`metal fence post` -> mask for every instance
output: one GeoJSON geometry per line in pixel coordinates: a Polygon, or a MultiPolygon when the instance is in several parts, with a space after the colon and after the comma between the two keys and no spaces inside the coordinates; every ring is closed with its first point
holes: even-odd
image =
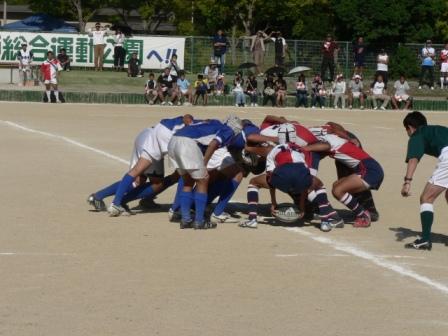
{"type": "Polygon", "coordinates": [[[346,77],[349,76],[349,42],[346,42],[346,55],[345,59],[346,57],[345,64],[345,72],[344,76],[347,78],[351,78],[351,75],[350,77],[346,77]]]}
{"type": "Polygon", "coordinates": [[[193,70],[194,62],[194,58],[195,60],[194,53],[194,37],[192,36],[189,38],[191,39],[190,44],[190,72],[193,73],[194,73],[194,68],[193,70]]]}
{"type": "Polygon", "coordinates": [[[294,40],[294,66],[297,67],[297,40],[294,40]]]}

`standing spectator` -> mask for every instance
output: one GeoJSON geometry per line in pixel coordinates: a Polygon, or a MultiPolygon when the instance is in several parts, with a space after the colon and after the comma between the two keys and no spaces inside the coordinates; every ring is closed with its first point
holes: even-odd
{"type": "Polygon", "coordinates": [[[386,52],[385,49],[381,49],[380,52],[377,57],[377,67],[376,76],[382,75],[381,76],[385,84],[386,85],[387,85],[388,79],[388,69],[389,57],[386,52]]]}
{"type": "Polygon", "coordinates": [[[103,63],[104,51],[106,43],[105,38],[108,34],[108,29],[101,29],[101,23],[97,22],[94,30],[90,29],[89,36],[93,38],[94,54],[94,59],[95,71],[102,71],[103,67],[103,63]]]}
{"type": "Polygon", "coordinates": [[[244,79],[242,78],[242,74],[239,72],[237,72],[234,79],[233,86],[234,86],[233,91],[235,95],[235,106],[238,107],[244,107],[245,105],[244,84],[244,79]]]}
{"type": "Polygon", "coordinates": [[[338,107],[339,100],[341,100],[341,108],[345,110],[345,101],[346,83],[342,74],[339,74],[336,79],[336,81],[333,85],[332,89],[332,93],[334,97],[334,108],[337,109],[338,107]]]}
{"type": "Polygon", "coordinates": [[[173,78],[174,81],[177,81],[178,78],[181,70],[180,69],[177,62],[177,55],[175,54],[174,53],[171,57],[170,62],[168,66],[170,69],[170,74],[173,78]]]}
{"type": "Polygon", "coordinates": [[[325,80],[326,72],[329,68],[330,76],[329,81],[333,82],[334,78],[335,66],[335,58],[337,55],[339,48],[338,46],[329,33],[323,43],[321,48],[322,54],[321,73],[320,76],[323,82],[325,80]]]}
{"type": "Polygon", "coordinates": [[[17,53],[17,59],[19,62],[19,75],[21,78],[21,82],[18,84],[24,86],[28,83],[27,82],[31,80],[32,75],[31,66],[33,59],[33,53],[30,49],[29,51],[28,48],[27,43],[22,43],[22,49],[20,49],[17,53]]]}
{"type": "Polygon", "coordinates": [[[178,105],[182,104],[181,103],[182,98],[186,98],[185,99],[184,105],[190,105],[192,102],[192,95],[190,86],[190,82],[185,78],[185,72],[181,70],[180,74],[180,78],[177,79],[177,86],[179,90],[179,94],[178,105]]]}
{"type": "Polygon", "coordinates": [[[360,74],[362,77],[365,60],[366,48],[363,37],[359,36],[353,47],[354,59],[355,74],[360,74]]]}
{"type": "Polygon", "coordinates": [[[165,97],[169,97],[168,105],[172,106],[177,98],[177,84],[174,80],[170,73],[170,68],[166,66],[163,73],[159,76],[157,81],[159,89],[158,92],[158,97],[161,101],[161,105],[166,105],[165,97]]]}
{"type": "Polygon", "coordinates": [[[443,90],[445,84],[446,85],[447,84],[448,68],[448,43],[446,43],[444,48],[441,52],[440,55],[441,65],[440,76],[441,74],[440,81],[440,85],[443,90]]]}
{"type": "Polygon", "coordinates": [[[64,71],[68,71],[68,73],[71,69],[70,62],[72,61],[66,53],[66,49],[65,48],[61,48],[58,55],[57,54],[57,58],[61,65],[64,71]]]}
{"type": "Polygon", "coordinates": [[[397,80],[394,84],[395,93],[391,98],[392,104],[395,109],[399,109],[398,103],[399,105],[401,102],[405,102],[404,110],[408,110],[412,102],[412,98],[409,94],[410,87],[407,81],[406,80],[404,75],[401,75],[399,80],[397,80]]]}
{"type": "Polygon", "coordinates": [[[194,83],[195,92],[194,101],[194,105],[197,105],[199,97],[202,97],[204,107],[205,106],[206,106],[208,101],[208,97],[207,92],[208,88],[207,81],[202,74],[198,74],[197,79],[194,83]]]}
{"type": "Polygon", "coordinates": [[[254,62],[256,65],[256,73],[259,77],[263,75],[262,70],[264,62],[265,49],[264,40],[269,37],[262,31],[258,31],[257,34],[252,36],[251,39],[251,45],[250,49],[252,53],[254,62]]]}
{"type": "Polygon", "coordinates": [[[42,63],[40,68],[43,81],[45,85],[46,91],[46,96],[48,100],[48,103],[51,103],[51,91],[53,88],[55,98],[57,103],[61,103],[60,98],[59,100],[58,82],[57,80],[59,72],[63,70],[58,60],[54,58],[54,55],[52,51],[47,51],[47,59],[42,63]]]}
{"type": "Polygon", "coordinates": [[[372,83],[371,88],[371,96],[368,97],[372,100],[373,107],[376,111],[378,109],[377,102],[377,100],[381,100],[383,102],[380,108],[380,109],[385,110],[388,104],[390,99],[389,95],[387,95],[386,86],[382,76],[378,75],[375,81],[372,83]]]}
{"type": "Polygon", "coordinates": [[[150,105],[154,104],[158,96],[157,87],[157,83],[155,80],[155,76],[153,72],[149,73],[148,79],[145,85],[145,98],[150,105]]]}
{"type": "Polygon", "coordinates": [[[215,91],[215,87],[219,74],[219,70],[216,62],[213,57],[210,61],[209,65],[205,68],[204,73],[206,76],[208,84],[208,92],[213,94],[215,91]]]}
{"type": "Polygon", "coordinates": [[[228,42],[227,38],[224,34],[222,30],[220,29],[214,37],[213,39],[213,43],[214,57],[215,61],[219,64],[219,72],[220,74],[224,73],[225,59],[225,55],[227,50],[228,42]]]}
{"type": "Polygon", "coordinates": [[[276,90],[276,94],[277,98],[276,99],[277,107],[285,107],[286,105],[287,85],[287,84],[283,77],[283,74],[279,73],[277,76],[277,80],[275,82],[276,90]]]}
{"type": "Polygon", "coordinates": [[[424,81],[425,74],[429,72],[429,86],[432,91],[434,88],[434,65],[435,51],[432,45],[432,40],[427,40],[425,45],[422,49],[421,54],[422,60],[420,77],[419,84],[419,89],[421,89],[423,85],[424,81]]]}
{"type": "Polygon", "coordinates": [[[316,108],[318,102],[320,108],[324,109],[325,107],[325,102],[326,92],[323,81],[320,75],[316,74],[311,85],[311,89],[312,107],[313,109],[316,108]]]}
{"type": "Polygon", "coordinates": [[[124,47],[123,47],[125,39],[125,35],[122,32],[120,28],[116,28],[116,33],[114,37],[115,46],[114,47],[114,67],[116,71],[120,71],[123,69],[125,60],[126,53],[124,47]]]}
{"type": "Polygon", "coordinates": [[[130,59],[129,58],[128,67],[128,77],[142,77],[141,72],[141,61],[138,59],[137,54],[136,52],[133,52],[130,59]]]}
{"type": "Polygon", "coordinates": [[[250,98],[252,108],[258,106],[257,101],[258,96],[257,85],[257,80],[254,74],[251,74],[248,78],[246,82],[247,86],[246,87],[246,93],[250,98]]]}
{"type": "Polygon", "coordinates": [[[296,102],[295,107],[298,107],[302,106],[306,108],[308,104],[307,97],[308,93],[307,91],[307,87],[305,77],[303,73],[301,73],[298,77],[298,79],[296,83],[296,102]]]}
{"type": "Polygon", "coordinates": [[[276,96],[275,83],[272,75],[271,74],[267,74],[265,81],[264,79],[263,98],[263,106],[267,105],[267,102],[270,101],[273,107],[276,103],[276,96]]]}
{"type": "Polygon", "coordinates": [[[274,32],[276,31],[272,31],[269,36],[272,42],[274,42],[275,58],[275,66],[283,67],[286,54],[287,46],[286,40],[282,37],[282,35],[280,31],[274,32]]]}
{"type": "Polygon", "coordinates": [[[349,104],[349,108],[352,109],[353,105],[354,99],[359,99],[360,101],[360,108],[364,110],[364,100],[363,85],[362,78],[360,75],[356,74],[352,79],[349,84],[349,92],[348,96],[349,104]]]}

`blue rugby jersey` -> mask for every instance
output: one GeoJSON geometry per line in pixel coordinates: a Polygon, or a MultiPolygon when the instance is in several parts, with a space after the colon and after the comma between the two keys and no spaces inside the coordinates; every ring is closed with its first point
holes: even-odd
{"type": "Polygon", "coordinates": [[[230,144],[229,143],[229,148],[237,150],[243,150],[247,142],[247,138],[249,135],[256,134],[260,134],[260,128],[255,125],[251,123],[246,123],[243,127],[243,129],[241,133],[234,137],[230,144]]]}
{"type": "Polygon", "coordinates": [[[174,132],[184,127],[185,125],[183,121],[183,116],[179,116],[179,117],[167,119],[163,119],[160,121],[160,125],[161,124],[171,131],[174,132]]]}

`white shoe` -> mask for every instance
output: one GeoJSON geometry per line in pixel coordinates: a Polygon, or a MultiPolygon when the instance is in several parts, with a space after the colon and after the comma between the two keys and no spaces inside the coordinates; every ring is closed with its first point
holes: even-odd
{"type": "Polygon", "coordinates": [[[257,228],[258,222],[257,224],[257,219],[251,219],[253,220],[248,220],[242,221],[239,225],[240,227],[245,228],[257,228]]]}
{"type": "Polygon", "coordinates": [[[335,104],[334,109],[337,109],[339,107],[336,105],[335,104]]]}
{"type": "Polygon", "coordinates": [[[164,101],[160,103],[162,104],[160,105],[166,105],[166,102],[164,101]]]}
{"type": "Polygon", "coordinates": [[[364,110],[364,106],[362,104],[360,107],[361,110],[364,110]]]}
{"type": "Polygon", "coordinates": [[[321,109],[325,109],[325,106],[321,106],[321,109]]]}
{"type": "Polygon", "coordinates": [[[380,108],[381,110],[385,110],[387,109],[383,106],[381,106],[380,108]]]}
{"type": "Polygon", "coordinates": [[[352,105],[350,105],[349,107],[350,111],[352,109],[352,105]]]}
{"type": "Polygon", "coordinates": [[[235,104],[235,107],[239,107],[239,105],[237,104],[235,104]]]}
{"type": "Polygon", "coordinates": [[[323,232],[328,232],[332,230],[332,226],[330,222],[326,221],[321,221],[320,228],[323,232]]]}
{"type": "Polygon", "coordinates": [[[317,107],[313,106],[310,108],[314,109],[317,107]]]}
{"type": "Polygon", "coordinates": [[[422,89],[422,86],[419,86],[418,89],[422,89]]]}
{"type": "Polygon", "coordinates": [[[210,222],[215,224],[228,223],[236,223],[237,221],[237,220],[224,211],[221,215],[215,215],[213,212],[210,217],[210,222]]]}
{"type": "Polygon", "coordinates": [[[378,107],[375,107],[372,109],[377,110],[378,110],[378,107]]]}
{"type": "Polygon", "coordinates": [[[254,103],[254,107],[258,107],[258,104],[256,103],[254,103]]]}
{"type": "Polygon", "coordinates": [[[169,106],[173,106],[173,104],[170,100],[168,103],[169,106]]]}
{"type": "Polygon", "coordinates": [[[429,88],[432,90],[434,90],[434,87],[429,88]]]}
{"type": "Polygon", "coordinates": [[[121,215],[121,214],[125,212],[125,209],[123,207],[115,205],[112,203],[107,210],[107,213],[108,211],[110,217],[117,217],[121,215]]]}

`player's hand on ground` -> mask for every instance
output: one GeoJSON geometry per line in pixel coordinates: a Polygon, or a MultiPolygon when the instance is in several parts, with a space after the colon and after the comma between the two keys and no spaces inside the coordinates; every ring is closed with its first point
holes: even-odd
{"type": "Polygon", "coordinates": [[[271,204],[271,208],[270,211],[271,209],[271,214],[274,216],[276,216],[278,212],[277,208],[277,204],[271,204]]]}
{"type": "Polygon", "coordinates": [[[410,185],[409,183],[405,183],[405,185],[404,183],[401,191],[401,195],[404,197],[409,197],[411,195],[410,190],[410,185]]]}

